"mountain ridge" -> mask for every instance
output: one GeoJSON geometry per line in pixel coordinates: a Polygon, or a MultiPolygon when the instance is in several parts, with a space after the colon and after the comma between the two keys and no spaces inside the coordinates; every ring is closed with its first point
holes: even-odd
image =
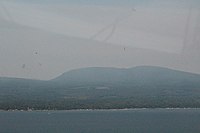
{"type": "Polygon", "coordinates": [[[189,72],[181,70],[174,69],[166,67],[157,66],[153,66],[143,65],[142,66],[138,66],[127,68],[110,67],[88,67],[73,69],[63,73],[59,76],[57,76],[57,77],[50,80],[53,80],[59,77],[65,75],[69,73],[78,71],[82,70],[86,70],[90,69],[97,70],[103,69],[108,70],[125,70],[123,71],[130,70],[139,70],[144,69],[142,70],[146,69],[157,70],[155,71],[162,70],[166,70],[171,71],[182,72],[186,74],[191,74],[195,75],[200,76],[200,74],[196,73],[189,72]]]}
{"type": "Polygon", "coordinates": [[[139,67],[126,68],[122,68],[102,67],[91,67],[87,68],[77,69],[64,73],[60,76],[59,76],[52,80],[53,81],[69,83],[66,81],[73,82],[96,82],[107,83],[111,82],[113,83],[122,82],[122,81],[126,83],[131,82],[136,83],[153,82],[157,84],[159,84],[155,82],[164,82],[164,80],[170,81],[172,82],[173,80],[178,82],[178,80],[184,84],[184,81],[196,82],[200,82],[200,75],[182,71],[175,70],[167,68],[154,66],[137,66],[139,67]]]}
{"type": "Polygon", "coordinates": [[[179,71],[161,67],[143,66],[141,67],[137,67],[125,69],[119,68],[95,67],[90,68],[76,69],[65,73],[52,80],[44,81],[32,80],[9,78],[6,79],[0,78],[0,109],[6,110],[13,109],[21,109],[25,110],[29,109],[44,110],[58,110],[85,109],[111,109],[134,108],[200,108],[200,75],[186,72],[179,71]]]}

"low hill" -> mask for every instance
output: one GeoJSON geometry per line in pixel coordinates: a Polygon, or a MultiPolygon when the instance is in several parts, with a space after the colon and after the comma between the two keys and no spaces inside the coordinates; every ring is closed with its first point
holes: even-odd
{"type": "Polygon", "coordinates": [[[38,109],[99,109],[124,108],[170,108],[178,107],[182,108],[189,107],[193,108],[200,107],[200,75],[161,67],[149,66],[141,66],[137,67],[124,69],[125,68],[119,68],[94,67],[78,69],[67,72],[56,78],[48,81],[43,81],[12,78],[0,78],[0,109],[25,109],[29,108],[38,109]]]}
{"type": "Polygon", "coordinates": [[[81,85],[88,84],[120,84],[125,83],[123,84],[142,85],[177,85],[182,86],[194,84],[192,85],[199,85],[200,81],[200,75],[181,71],[174,70],[166,68],[161,67],[149,66],[138,66],[140,67],[128,68],[129,69],[116,68],[96,67],[78,69],[67,72],[56,78],[51,81],[54,81],[63,84],[83,84],[81,85]]]}

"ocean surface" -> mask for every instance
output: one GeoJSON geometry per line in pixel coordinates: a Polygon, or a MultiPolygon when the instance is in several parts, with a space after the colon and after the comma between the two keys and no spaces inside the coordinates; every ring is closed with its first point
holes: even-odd
{"type": "Polygon", "coordinates": [[[200,133],[200,109],[134,109],[130,110],[90,110],[68,111],[33,111],[29,112],[15,111],[0,111],[0,133],[200,133]]]}

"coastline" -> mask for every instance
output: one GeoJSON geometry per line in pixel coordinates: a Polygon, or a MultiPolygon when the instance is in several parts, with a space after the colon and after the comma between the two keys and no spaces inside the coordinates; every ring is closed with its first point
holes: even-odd
{"type": "Polygon", "coordinates": [[[63,112],[78,111],[76,112],[81,111],[132,111],[147,110],[192,110],[190,109],[194,110],[197,109],[195,110],[199,110],[200,108],[126,108],[122,109],[77,109],[61,110],[30,110],[32,109],[28,110],[16,110],[18,109],[10,110],[1,110],[0,108],[0,112],[52,112],[57,111],[55,112],[60,112],[65,111],[63,112]]]}

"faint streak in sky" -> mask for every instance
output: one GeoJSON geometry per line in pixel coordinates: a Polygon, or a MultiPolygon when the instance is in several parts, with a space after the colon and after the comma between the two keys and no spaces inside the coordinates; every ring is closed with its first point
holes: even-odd
{"type": "Polygon", "coordinates": [[[188,38],[190,26],[190,22],[192,13],[192,7],[190,7],[189,10],[186,22],[185,31],[185,33],[183,45],[182,53],[183,55],[186,51],[188,42],[188,38]]]}
{"type": "Polygon", "coordinates": [[[12,16],[9,11],[5,5],[3,1],[0,1],[0,6],[1,6],[3,10],[2,15],[4,16],[5,14],[6,19],[11,22],[14,22],[14,20],[12,16]]]}
{"type": "Polygon", "coordinates": [[[115,19],[114,22],[104,27],[92,36],[90,39],[95,40],[99,35],[103,34],[103,33],[111,28],[111,30],[110,34],[109,34],[101,41],[104,42],[105,42],[109,40],[114,34],[117,28],[117,26],[119,23],[132,16],[132,12],[135,12],[136,10],[137,9],[133,8],[131,9],[131,13],[126,16],[120,17],[115,19]]]}
{"type": "Polygon", "coordinates": [[[117,25],[117,23],[113,24],[113,25],[112,29],[110,33],[103,41],[104,42],[108,41],[113,35],[115,32],[117,25]]]}
{"type": "Polygon", "coordinates": [[[198,15],[196,21],[195,29],[193,39],[194,45],[195,43],[195,48],[199,49],[200,47],[200,11],[198,11],[198,15]]]}
{"type": "Polygon", "coordinates": [[[40,63],[37,64],[41,67],[43,65],[40,63]]]}
{"type": "Polygon", "coordinates": [[[186,22],[185,30],[185,34],[184,39],[182,52],[183,56],[186,52],[187,54],[191,49],[193,52],[200,48],[200,43],[199,45],[200,41],[198,41],[200,37],[200,12],[198,8],[197,12],[198,13],[195,20],[195,22],[194,28],[191,34],[190,31],[191,28],[190,25],[191,25],[191,21],[194,21],[193,17],[192,19],[193,8],[191,7],[190,6],[186,22]],[[192,33],[192,38],[190,37],[191,35],[192,33]]]}
{"type": "Polygon", "coordinates": [[[26,65],[27,64],[23,64],[22,67],[22,69],[25,69],[26,65]]]}

